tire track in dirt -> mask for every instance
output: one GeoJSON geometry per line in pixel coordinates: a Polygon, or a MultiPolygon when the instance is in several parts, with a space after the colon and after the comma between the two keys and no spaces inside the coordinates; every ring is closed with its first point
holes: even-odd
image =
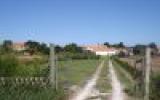
{"type": "Polygon", "coordinates": [[[72,98],[69,100],[85,100],[90,96],[92,91],[97,83],[97,81],[101,72],[102,69],[104,65],[104,61],[103,60],[96,70],[95,74],[93,76],[90,80],[88,80],[87,84],[85,84],[83,88],[81,89],[83,90],[78,91],[76,95],[72,98]]]}
{"type": "Polygon", "coordinates": [[[112,92],[111,100],[124,100],[124,95],[122,87],[120,82],[117,77],[116,73],[113,66],[112,62],[109,60],[109,71],[111,78],[112,92]]]}

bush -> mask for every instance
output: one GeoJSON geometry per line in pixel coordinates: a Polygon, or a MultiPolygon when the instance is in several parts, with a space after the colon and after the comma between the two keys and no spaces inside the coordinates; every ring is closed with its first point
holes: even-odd
{"type": "Polygon", "coordinates": [[[59,53],[58,58],[59,60],[72,59],[99,59],[99,56],[94,55],[96,54],[88,53],[75,53],[65,52],[60,54],[59,53]]]}
{"type": "Polygon", "coordinates": [[[126,70],[133,76],[134,76],[136,70],[126,62],[121,61],[121,60],[116,57],[112,57],[112,59],[113,59],[119,64],[126,70]]]}
{"type": "Polygon", "coordinates": [[[64,93],[63,89],[59,88],[57,91],[49,86],[44,87],[34,86],[35,87],[31,86],[27,85],[29,86],[15,86],[17,87],[11,86],[0,86],[1,91],[0,92],[0,100],[67,100],[65,99],[66,97],[64,93]]]}
{"type": "Polygon", "coordinates": [[[160,89],[160,75],[154,75],[156,76],[152,76],[151,87],[151,92],[150,90],[151,95],[150,93],[150,99],[153,100],[158,100],[160,96],[160,91],[159,93],[160,89]]]}
{"type": "Polygon", "coordinates": [[[35,58],[35,59],[28,61],[19,61],[14,55],[10,54],[6,54],[1,56],[0,57],[0,76],[6,77],[15,76],[46,76],[48,73],[48,69],[47,62],[42,60],[42,59],[35,58]]]}
{"type": "Polygon", "coordinates": [[[14,76],[16,74],[17,70],[17,68],[19,65],[18,60],[14,57],[16,56],[9,54],[11,55],[1,55],[0,58],[0,76],[14,76]]]}

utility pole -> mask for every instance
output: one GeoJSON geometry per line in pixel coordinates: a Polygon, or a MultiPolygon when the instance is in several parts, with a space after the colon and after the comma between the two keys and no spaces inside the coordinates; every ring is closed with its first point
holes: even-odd
{"type": "Polygon", "coordinates": [[[150,92],[149,93],[150,89],[150,79],[151,65],[151,50],[148,46],[146,49],[146,53],[145,60],[146,60],[145,64],[146,62],[145,67],[145,81],[144,79],[145,85],[145,89],[144,100],[149,100],[149,96],[150,92]]]}
{"type": "Polygon", "coordinates": [[[56,89],[56,72],[55,59],[55,55],[54,44],[50,44],[50,71],[49,78],[51,86],[56,89]]]}

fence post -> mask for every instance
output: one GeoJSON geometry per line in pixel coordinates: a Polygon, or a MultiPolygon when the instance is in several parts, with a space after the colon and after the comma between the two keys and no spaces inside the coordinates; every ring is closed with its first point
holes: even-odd
{"type": "Polygon", "coordinates": [[[54,50],[55,52],[54,48],[54,44],[50,44],[50,60],[49,58],[50,61],[49,62],[50,66],[49,64],[50,70],[49,77],[50,83],[53,88],[55,88],[56,82],[56,70],[55,66],[56,68],[55,63],[55,54],[54,50]]]}
{"type": "Polygon", "coordinates": [[[144,79],[145,85],[145,89],[144,100],[149,100],[149,96],[150,92],[149,93],[150,89],[150,79],[151,65],[151,50],[148,46],[146,49],[146,56],[144,57],[146,57],[145,61],[146,59],[145,64],[146,62],[145,67],[145,81],[144,79]]]}

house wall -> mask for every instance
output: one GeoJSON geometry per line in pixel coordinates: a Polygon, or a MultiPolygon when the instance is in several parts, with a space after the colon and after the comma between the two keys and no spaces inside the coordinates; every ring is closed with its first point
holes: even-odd
{"type": "Polygon", "coordinates": [[[13,44],[13,50],[20,51],[25,50],[25,48],[26,48],[24,44],[13,44]]]}
{"type": "Polygon", "coordinates": [[[114,51],[112,52],[96,52],[96,55],[105,56],[114,55],[118,54],[114,51]]]}

